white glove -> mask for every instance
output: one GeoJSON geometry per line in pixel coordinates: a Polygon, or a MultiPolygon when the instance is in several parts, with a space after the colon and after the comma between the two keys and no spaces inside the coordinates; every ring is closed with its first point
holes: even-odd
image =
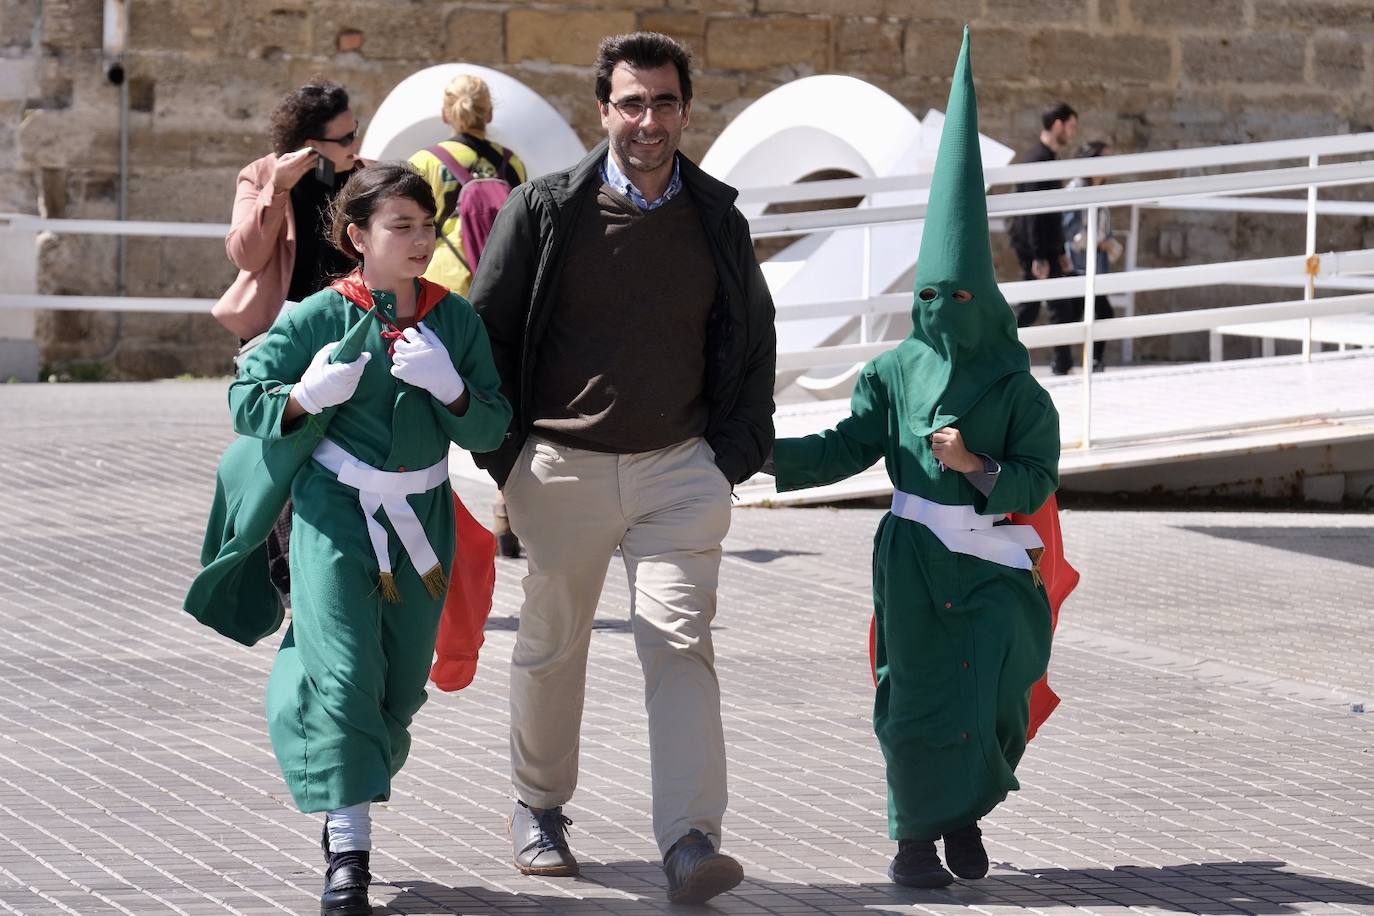
{"type": "Polygon", "coordinates": [[[325,346],[316,353],[301,379],[292,389],[292,394],[297,402],[308,414],[319,414],[323,409],[344,403],[354,394],[364,369],[372,355],[364,350],[356,361],[349,363],[330,363],[329,357],[338,345],[337,341],[325,346]]]}
{"type": "Polygon", "coordinates": [[[398,379],[428,391],[443,405],[451,405],[461,397],[466,387],[446,348],[438,336],[421,322],[415,327],[405,329],[402,340],[397,341],[393,352],[391,374],[398,379]]]}

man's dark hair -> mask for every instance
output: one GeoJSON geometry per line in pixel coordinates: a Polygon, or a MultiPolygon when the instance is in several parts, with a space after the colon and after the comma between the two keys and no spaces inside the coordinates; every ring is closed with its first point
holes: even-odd
{"type": "Polygon", "coordinates": [[[350,101],[347,92],[342,86],[326,81],[318,81],[299,87],[288,94],[273,111],[270,118],[273,151],[280,156],[303,147],[308,139],[325,139],[324,130],[329,121],[348,110],[350,101]]]}
{"type": "Polygon", "coordinates": [[[362,257],[348,237],[347,229],[352,223],[366,228],[375,212],[386,199],[407,198],[413,200],[431,217],[438,212],[430,184],[415,168],[404,162],[380,162],[369,167],[355,169],[333,202],[330,218],[331,225],[329,238],[338,250],[352,260],[361,261],[362,257]]]}
{"type": "Polygon", "coordinates": [[[1056,121],[1062,121],[1067,122],[1070,118],[1077,117],[1077,112],[1067,103],[1061,101],[1053,104],[1042,113],[1042,125],[1045,130],[1050,130],[1056,121]]]}
{"type": "Polygon", "coordinates": [[[610,101],[611,75],[618,63],[624,62],[637,69],[653,69],[668,63],[674,64],[677,69],[684,103],[692,99],[692,88],[690,70],[690,52],[685,46],[669,36],[655,32],[642,31],[628,34],[606,37],[600,42],[596,64],[595,85],[596,97],[602,104],[610,101]]]}

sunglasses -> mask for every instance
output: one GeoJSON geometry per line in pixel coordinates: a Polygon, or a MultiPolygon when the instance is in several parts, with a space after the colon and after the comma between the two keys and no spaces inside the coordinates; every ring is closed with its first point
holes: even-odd
{"type": "Polygon", "coordinates": [[[353,145],[357,137],[358,129],[357,128],[340,137],[336,138],[329,138],[325,137],[319,138],[313,138],[323,142],[328,142],[337,144],[345,147],[353,145]]]}

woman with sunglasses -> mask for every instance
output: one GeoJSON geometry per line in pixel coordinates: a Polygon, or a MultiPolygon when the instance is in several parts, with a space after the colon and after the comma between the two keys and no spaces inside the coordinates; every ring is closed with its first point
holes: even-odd
{"type": "MultiPolygon", "coordinates": [[[[284,97],[270,117],[273,152],[246,165],[238,175],[230,232],[225,240],[228,257],[239,269],[237,278],[211,309],[217,320],[240,338],[241,348],[235,360],[236,371],[246,354],[260,342],[287,301],[298,303],[353,270],[354,264],[328,241],[333,200],[363,160],[358,157],[359,121],[350,109],[348,93],[342,86],[322,81],[301,86],[284,97]]],[[[284,597],[290,595],[288,550],[292,511],[289,502],[268,542],[268,560],[272,583],[284,597]]]]}
{"type": "Polygon", "coordinates": [[[231,227],[225,243],[229,258],[239,269],[239,275],[212,309],[212,314],[245,343],[265,332],[287,301],[298,303],[353,267],[326,241],[330,206],[349,176],[364,162],[358,158],[359,121],[350,109],[347,90],[331,82],[316,82],[294,89],[278,105],[270,117],[273,152],[248,164],[238,175],[231,227]]]}

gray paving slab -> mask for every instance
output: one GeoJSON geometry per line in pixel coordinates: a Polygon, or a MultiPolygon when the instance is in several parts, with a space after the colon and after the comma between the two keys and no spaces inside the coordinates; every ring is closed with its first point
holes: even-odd
{"type": "MultiPolygon", "coordinates": [[[[930,893],[901,890],[887,883],[882,764],[867,721],[871,695],[865,649],[870,538],[881,511],[863,508],[737,510],[726,546],[716,641],[732,774],[725,846],[746,865],[747,882],[715,905],[723,913],[898,912],[1216,914],[1374,913],[1374,715],[1352,713],[1352,703],[1374,701],[1369,595],[1374,594],[1374,516],[1353,514],[1065,511],[1068,548],[1085,581],[1065,609],[1051,674],[1065,703],[1033,744],[1020,770],[1023,788],[984,823],[994,869],[988,879],[930,893]]],[[[229,442],[223,384],[173,382],[136,385],[0,386],[0,762],[0,913],[316,913],[319,883],[318,820],[293,810],[268,747],[261,705],[276,639],[249,650],[220,639],[177,609],[194,570],[218,452],[229,442]]],[[[416,721],[414,755],[375,822],[378,913],[648,913],[668,911],[648,820],[647,740],[623,574],[614,560],[592,645],[579,793],[568,809],[585,875],[577,881],[525,878],[511,870],[504,821],[508,806],[506,667],[518,618],[520,562],[503,561],[480,671],[471,689],[433,696],[416,721]]],[[[491,490],[465,484],[464,496],[483,518],[491,490]]]]}

